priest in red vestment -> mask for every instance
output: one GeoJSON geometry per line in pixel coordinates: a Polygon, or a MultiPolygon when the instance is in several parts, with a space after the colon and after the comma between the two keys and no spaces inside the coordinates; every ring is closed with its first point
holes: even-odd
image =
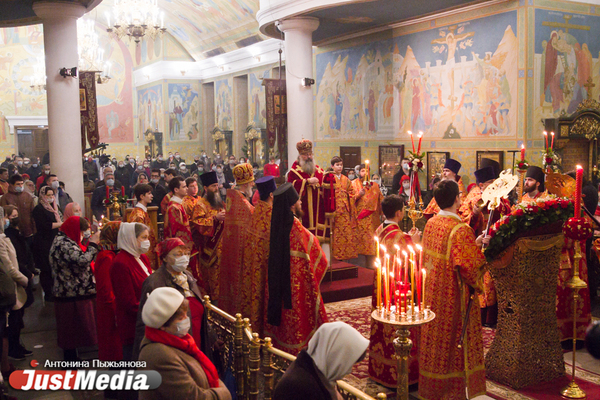
{"type": "Polygon", "coordinates": [[[374,240],[375,231],[381,222],[381,202],[383,198],[379,185],[375,182],[370,182],[364,164],[360,166],[359,177],[352,182],[353,187],[356,194],[356,201],[355,205],[357,217],[357,248],[358,254],[365,255],[369,266],[373,266],[374,258],[376,254],[376,244],[374,240]]]}
{"type": "Polygon", "coordinates": [[[331,237],[332,258],[339,260],[346,260],[358,257],[358,250],[356,246],[357,234],[357,223],[354,205],[356,196],[352,183],[346,176],[342,174],[343,168],[343,160],[338,156],[334,156],[331,161],[333,172],[325,172],[322,184],[325,213],[333,213],[333,231],[331,237]]]}
{"type": "Polygon", "coordinates": [[[245,249],[246,253],[243,258],[248,262],[243,266],[242,277],[243,284],[242,301],[242,309],[250,313],[243,316],[250,318],[253,332],[257,332],[261,338],[264,332],[264,304],[270,244],[270,232],[273,202],[273,193],[277,187],[273,176],[265,176],[256,181],[259,197],[251,218],[249,234],[251,238],[249,245],[245,249]]]}
{"type": "Polygon", "coordinates": [[[209,295],[212,301],[217,305],[219,294],[219,264],[220,248],[225,216],[225,206],[220,196],[218,179],[215,171],[211,171],[201,175],[200,178],[204,188],[204,195],[196,202],[190,224],[193,239],[197,247],[200,251],[198,257],[199,267],[197,271],[192,271],[194,276],[201,282],[204,289],[209,295]]]}
{"type": "Polygon", "coordinates": [[[252,189],[254,185],[254,177],[252,165],[248,163],[244,163],[234,166],[233,173],[236,183],[235,189],[227,189],[226,202],[226,211],[222,242],[224,247],[220,259],[219,308],[232,315],[240,312],[245,316],[249,315],[249,310],[242,310],[242,292],[246,282],[242,281],[242,269],[248,262],[244,256],[244,249],[250,244],[253,239],[250,234],[250,224],[254,208],[250,202],[252,195],[252,189]]]}
{"type": "Polygon", "coordinates": [[[199,198],[198,193],[199,191],[197,179],[193,177],[185,178],[185,181],[188,191],[187,195],[183,199],[182,205],[189,219],[191,219],[193,214],[193,210],[195,205],[199,198]]]}
{"type": "MultiPolygon", "coordinates": [[[[395,338],[395,328],[391,325],[378,322],[372,318],[369,351],[369,377],[374,381],[388,387],[396,387],[398,378],[397,371],[397,361],[395,357],[395,350],[393,342],[395,338]]],[[[404,216],[404,202],[399,195],[391,195],[384,198],[381,204],[382,210],[386,219],[375,231],[380,243],[386,247],[390,253],[395,253],[395,245],[399,246],[401,250],[408,251],[407,246],[410,245],[414,246],[412,237],[404,232],[398,227],[404,216]]],[[[417,383],[418,379],[419,367],[418,369],[419,328],[410,328],[410,338],[413,343],[410,354],[409,367],[409,384],[417,383]]],[[[372,298],[372,309],[376,309],[376,281],[374,287],[372,298]]],[[[413,227],[412,236],[416,242],[421,234],[417,229],[413,227]]]]}
{"type": "MultiPolygon", "coordinates": [[[[462,177],[458,175],[461,168],[462,164],[456,160],[448,158],[445,162],[442,172],[443,179],[450,179],[455,181],[458,183],[461,196],[461,201],[464,201],[467,194],[463,184],[462,177]]],[[[424,216],[428,219],[437,214],[440,210],[434,197],[430,201],[430,202],[424,211],[424,216]]]]}
{"type": "Polygon", "coordinates": [[[328,320],[321,296],[319,286],[327,268],[327,259],[316,237],[303,226],[299,219],[302,215],[301,199],[291,183],[285,183],[275,191],[271,223],[269,260],[268,265],[268,287],[266,293],[267,319],[264,329],[264,335],[272,338],[274,346],[296,356],[307,344],[309,340],[319,326],[328,320]]]}
{"type": "Polygon", "coordinates": [[[427,271],[426,291],[432,311],[436,314],[436,318],[431,322],[422,326],[419,350],[419,398],[427,400],[467,399],[486,394],[486,385],[481,326],[477,295],[467,317],[469,287],[480,291],[485,259],[479,245],[484,237],[475,238],[473,231],[467,224],[463,223],[457,213],[461,201],[457,183],[449,179],[440,182],[434,190],[434,195],[441,211],[427,222],[423,234],[423,264],[427,271]],[[466,333],[460,350],[458,346],[465,321],[466,333]]]}
{"type": "Polygon", "coordinates": [[[134,195],[137,201],[136,205],[127,217],[127,222],[133,223],[134,222],[138,222],[148,226],[149,232],[150,248],[146,254],[150,261],[152,269],[155,270],[160,266],[155,253],[155,248],[157,244],[156,235],[153,229],[147,208],[153,199],[153,188],[147,184],[137,184],[134,188],[134,195]]]}
{"type": "Polygon", "coordinates": [[[278,178],[280,177],[280,173],[279,166],[276,162],[275,157],[270,157],[270,163],[265,165],[263,169],[263,175],[266,176],[273,176],[274,178],[278,178]]]}
{"type": "Polygon", "coordinates": [[[312,142],[306,138],[296,144],[299,154],[298,159],[294,162],[288,174],[287,180],[294,186],[302,201],[302,210],[303,212],[302,223],[310,232],[314,234],[322,241],[325,237],[325,212],[320,194],[324,171],[317,165],[314,162],[312,146],[312,142]]]}

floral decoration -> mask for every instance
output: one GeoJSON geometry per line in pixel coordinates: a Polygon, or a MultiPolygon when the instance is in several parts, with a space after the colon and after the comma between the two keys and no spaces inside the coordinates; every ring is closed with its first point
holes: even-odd
{"type": "Polygon", "coordinates": [[[528,169],[530,165],[528,161],[526,160],[521,160],[517,162],[515,166],[517,170],[522,171],[524,171],[528,169]]]}
{"type": "Polygon", "coordinates": [[[127,203],[128,199],[127,197],[120,194],[117,195],[116,193],[117,192],[113,193],[109,199],[104,199],[102,204],[106,207],[113,205],[116,197],[116,201],[120,204],[124,204],[127,203]]]}
{"type": "Polygon", "coordinates": [[[509,214],[504,216],[491,227],[489,233],[491,237],[489,244],[484,253],[488,261],[492,261],[504,250],[518,238],[529,231],[547,225],[566,222],[574,213],[574,206],[573,201],[567,198],[555,198],[547,199],[540,199],[525,205],[517,205],[513,211],[509,214]]]}
{"type": "Polygon", "coordinates": [[[593,231],[592,226],[590,222],[584,218],[578,217],[572,217],[567,221],[563,227],[563,232],[567,238],[579,241],[583,241],[588,239],[592,235],[593,231]]]}
{"type": "Polygon", "coordinates": [[[559,172],[560,158],[553,150],[552,148],[547,148],[545,152],[542,153],[542,163],[544,169],[550,169],[555,172],[559,172]]]}
{"type": "Polygon", "coordinates": [[[410,157],[409,158],[409,168],[414,171],[417,172],[422,171],[424,164],[422,160],[423,160],[425,156],[425,152],[421,153],[415,152],[409,150],[410,157]]]}

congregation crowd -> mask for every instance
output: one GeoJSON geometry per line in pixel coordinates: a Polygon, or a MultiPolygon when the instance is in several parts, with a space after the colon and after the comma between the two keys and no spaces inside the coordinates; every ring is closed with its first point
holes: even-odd
{"type": "MultiPolygon", "coordinates": [[[[390,387],[395,386],[392,337],[374,322],[369,341],[343,323],[329,323],[318,288],[328,267],[328,260],[350,260],[362,255],[372,267],[379,243],[404,246],[419,243],[430,250],[430,264],[460,262],[465,281],[478,290],[481,315],[468,323],[495,326],[497,310],[493,280],[482,269],[485,262],[480,249],[489,239],[485,229],[489,219],[495,221],[515,207],[516,195],[503,200],[493,215],[479,205],[482,193],[500,174],[500,164],[484,158],[473,183],[465,189],[458,160],[447,159],[441,176],[435,177],[422,192],[424,217],[429,220],[423,232],[414,227],[408,233],[405,206],[416,191],[408,160],[404,158],[390,188],[382,186],[379,174],[370,174],[369,166],[359,165],[345,173],[342,158],[335,156],[325,170],[314,163],[311,141],[298,142],[298,157],[287,171],[281,171],[274,157],[263,167],[232,156],[225,160],[217,154],[211,161],[203,151],[187,164],[178,152],[138,159],[128,156],[123,160],[102,155],[83,158],[83,181],[92,214],[85,218],[81,205],[73,202],[64,183],[52,171],[50,161],[11,156],[0,167],[0,313],[8,315],[0,327],[2,338],[0,366],[5,381],[14,369],[8,358],[22,360],[33,354],[20,340],[24,312],[32,303],[37,275],[46,302],[54,303],[58,346],[64,351],[64,361],[79,361],[77,348],[97,345],[100,361],[145,360],[148,368],[161,372],[162,384],[158,391],[140,392],[138,398],[230,399],[232,390],[223,383],[223,346],[207,322],[204,295],[229,314],[241,313],[250,320],[253,331],[273,339],[274,346],[299,357],[275,389],[275,398],[296,399],[313,382],[320,382],[310,398],[337,399],[334,381],[341,378],[369,352],[369,372],[372,380],[390,387]],[[109,221],[105,200],[115,192],[127,197],[128,211],[121,220],[109,221]],[[443,261],[431,255],[448,247],[453,249],[443,261]],[[155,205],[158,225],[151,222],[149,208],[155,205]],[[331,252],[326,254],[320,244],[330,242],[331,252]]],[[[451,362],[434,364],[449,354],[418,354],[422,366],[415,372],[425,398],[435,398],[440,384],[458,368],[451,362]]],[[[457,293],[456,281],[433,294],[432,305],[442,325],[456,319],[460,310],[443,302],[457,293]]],[[[543,169],[531,166],[525,177],[523,203],[546,197],[543,169]]],[[[437,329],[422,327],[420,350],[432,349],[448,340],[437,329]]],[[[590,184],[584,187],[586,209],[595,210],[599,192],[590,184]]],[[[470,394],[481,392],[483,368],[471,380],[470,394]]],[[[464,392],[465,382],[454,381],[445,388],[464,392]]],[[[480,346],[474,336],[478,325],[470,326],[467,339],[480,346]]],[[[470,356],[469,363],[482,364],[482,352],[470,356]]]]}

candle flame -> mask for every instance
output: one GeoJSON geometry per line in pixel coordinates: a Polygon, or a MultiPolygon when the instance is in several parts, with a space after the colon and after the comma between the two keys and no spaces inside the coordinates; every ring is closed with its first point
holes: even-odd
{"type": "Polygon", "coordinates": [[[411,253],[415,253],[415,252],[412,246],[410,245],[407,246],[409,250],[411,253]]]}
{"type": "Polygon", "coordinates": [[[414,134],[410,131],[408,131],[408,134],[410,135],[414,134]]]}
{"type": "Polygon", "coordinates": [[[416,246],[417,250],[422,251],[422,246],[420,244],[416,244],[416,246]]]}
{"type": "Polygon", "coordinates": [[[419,138],[423,136],[423,132],[421,131],[420,130],[418,137],[419,135],[419,138]]]}
{"type": "Polygon", "coordinates": [[[381,243],[380,247],[385,253],[387,250],[386,246],[382,244],[381,243]]]}
{"type": "Polygon", "coordinates": [[[394,273],[390,271],[389,275],[390,275],[391,278],[394,278],[394,273]]]}
{"type": "Polygon", "coordinates": [[[390,258],[390,254],[387,254],[386,252],[385,257],[389,259],[390,258]]]}
{"type": "Polygon", "coordinates": [[[545,131],[543,131],[543,135],[547,136],[547,132],[545,131]]]}
{"type": "Polygon", "coordinates": [[[365,160],[365,163],[368,164],[369,164],[369,160],[365,160]]]}
{"type": "Polygon", "coordinates": [[[521,146],[521,149],[524,149],[525,147],[523,143],[521,146]]]}
{"type": "Polygon", "coordinates": [[[374,240],[377,242],[379,242],[379,240],[378,236],[374,236],[374,240]]]}
{"type": "Polygon", "coordinates": [[[404,249],[402,252],[405,257],[407,256],[407,253],[404,249]]]}
{"type": "Polygon", "coordinates": [[[400,249],[400,248],[398,244],[395,244],[394,246],[398,252],[400,249]]]}
{"type": "Polygon", "coordinates": [[[577,165],[576,168],[577,170],[582,169],[582,166],[581,165],[577,165]]]}
{"type": "Polygon", "coordinates": [[[554,136],[556,134],[553,132],[551,132],[551,135],[554,136]]]}

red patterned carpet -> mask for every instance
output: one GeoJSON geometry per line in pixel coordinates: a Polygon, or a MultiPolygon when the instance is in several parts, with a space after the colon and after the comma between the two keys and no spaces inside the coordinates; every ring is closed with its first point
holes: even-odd
{"type": "MultiPolygon", "coordinates": [[[[330,321],[342,321],[351,325],[367,338],[370,334],[370,317],[371,297],[362,298],[324,304],[330,321]]],[[[487,381],[487,395],[497,400],[542,400],[565,399],[560,394],[560,390],[566,386],[569,381],[565,376],[564,378],[518,391],[491,381],[487,381]]],[[[394,398],[394,392],[371,381],[368,377],[368,357],[361,362],[355,365],[351,374],[344,379],[349,383],[375,398],[376,393],[383,392],[390,398],[394,398]]],[[[588,399],[600,399],[600,375],[577,367],[576,372],[576,381],[587,394],[588,399]]],[[[488,351],[495,334],[495,330],[490,328],[482,328],[484,355],[488,351]]],[[[570,370],[568,363],[566,368],[570,370]]]]}

